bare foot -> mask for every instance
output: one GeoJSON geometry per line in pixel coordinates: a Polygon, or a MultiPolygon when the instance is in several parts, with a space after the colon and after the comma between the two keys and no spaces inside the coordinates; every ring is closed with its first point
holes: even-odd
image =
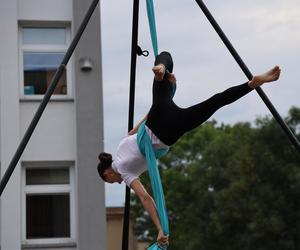
{"type": "Polygon", "coordinates": [[[262,74],[254,76],[251,81],[248,82],[248,84],[250,87],[254,89],[255,88],[262,85],[263,84],[268,82],[272,82],[278,80],[280,75],[281,70],[279,66],[275,66],[270,70],[262,74]]]}
{"type": "Polygon", "coordinates": [[[171,73],[168,75],[168,81],[173,84],[176,84],[177,78],[176,80],[175,74],[171,73]]]}
{"type": "Polygon", "coordinates": [[[160,81],[162,81],[164,77],[165,73],[165,66],[163,64],[159,64],[155,66],[152,69],[153,73],[154,71],[155,77],[154,76],[155,80],[160,81]]]}

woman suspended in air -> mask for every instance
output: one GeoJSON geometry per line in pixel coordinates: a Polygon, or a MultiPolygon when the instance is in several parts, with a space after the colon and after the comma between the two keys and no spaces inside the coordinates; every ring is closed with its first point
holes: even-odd
{"type": "Polygon", "coordinates": [[[143,206],[152,219],[158,231],[158,235],[157,240],[158,244],[168,244],[168,236],[164,235],[154,202],[138,178],[143,172],[147,171],[147,163],[145,158],[139,149],[137,142],[137,131],[142,122],[146,121],[145,129],[151,140],[152,146],[157,149],[166,148],[172,145],[185,133],[199,126],[210,118],[214,112],[224,106],[234,102],[257,87],[265,83],[278,80],[280,73],[280,68],[276,66],[270,70],[262,74],[254,76],[252,80],[240,85],[235,86],[213,96],[203,102],[187,108],[179,108],[173,101],[173,96],[176,83],[176,78],[173,72],[173,61],[169,52],[163,52],[156,57],[155,65],[153,68],[154,75],[153,88],[153,101],[149,112],[145,118],[134,128],[128,134],[128,136],[121,140],[116,153],[116,157],[112,160],[112,155],[107,153],[101,153],[99,156],[98,173],[104,181],[110,183],[119,183],[123,182],[134,191],[141,201],[143,206]]]}

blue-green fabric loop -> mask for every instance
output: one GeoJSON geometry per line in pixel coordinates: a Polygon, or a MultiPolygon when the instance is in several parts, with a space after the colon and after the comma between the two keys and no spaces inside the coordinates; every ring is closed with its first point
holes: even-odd
{"type": "MultiPolygon", "coordinates": [[[[148,169],[152,190],[156,206],[160,221],[164,234],[165,235],[169,235],[169,228],[168,217],[166,208],[165,204],[165,200],[162,186],[161,181],[160,175],[157,164],[157,159],[164,155],[168,152],[168,148],[158,149],[153,148],[151,140],[145,129],[145,122],[143,122],[139,128],[137,137],[137,141],[139,148],[141,152],[145,157],[147,162],[148,169]]],[[[147,250],[152,250],[167,249],[167,247],[159,246],[155,243],[147,250]]]]}

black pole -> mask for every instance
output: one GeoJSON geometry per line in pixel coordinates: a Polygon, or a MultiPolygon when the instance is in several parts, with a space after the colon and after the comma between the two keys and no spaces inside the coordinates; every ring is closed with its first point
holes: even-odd
{"type": "MultiPolygon", "coordinates": [[[[235,49],[212,15],[202,0],[196,0],[196,1],[211,24],[214,28],[225,45],[238,64],[249,80],[250,80],[254,77],[235,49]]],[[[271,102],[264,92],[260,87],[258,87],[255,89],[270,111],[285,133],[297,150],[300,152],[300,144],[296,137],[287,125],[283,120],[271,102]]]]}
{"type": "Polygon", "coordinates": [[[38,123],[57,85],[60,78],[64,72],[65,68],[77,45],[96,7],[99,1],[100,0],[94,0],[88,10],[86,15],[83,20],[76,34],[71,43],[54,76],[49,87],[46,92],[43,99],[38,108],[33,118],[22,139],[8,167],[1,181],[0,186],[0,195],[1,195],[7,184],[20,158],[38,123]]]}
{"type": "MultiPolygon", "coordinates": [[[[128,132],[133,128],[134,116],[134,112],[135,90],[136,68],[137,55],[138,41],[138,32],[139,10],[139,0],[134,0],[133,7],[132,35],[131,56],[130,84],[129,104],[128,125],[128,132]]],[[[125,204],[124,213],[123,227],[122,244],[122,250],[128,250],[129,234],[130,209],[130,188],[126,186],[125,204]]]]}

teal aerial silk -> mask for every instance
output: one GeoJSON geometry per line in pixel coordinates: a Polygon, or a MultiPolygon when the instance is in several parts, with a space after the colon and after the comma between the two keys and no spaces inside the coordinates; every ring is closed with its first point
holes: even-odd
{"type": "MultiPolygon", "coordinates": [[[[169,225],[163,190],[157,164],[157,159],[164,155],[168,153],[168,148],[161,149],[157,149],[153,148],[151,140],[145,129],[145,121],[140,126],[138,131],[137,140],[138,145],[141,153],[145,156],[147,162],[148,170],[154,198],[157,210],[162,228],[165,235],[169,235],[169,225]]],[[[146,0],[148,18],[151,36],[152,44],[155,57],[158,55],[158,47],[154,8],[153,0],[146,0]]],[[[156,243],[155,243],[149,247],[148,250],[164,250],[168,248],[165,246],[160,246],[156,243]]],[[[174,96],[176,89],[176,85],[173,85],[173,89],[172,91],[174,96]]]]}
{"type": "MultiPolygon", "coordinates": [[[[137,138],[138,145],[141,152],[145,157],[147,162],[148,170],[150,178],[152,189],[153,194],[157,210],[164,234],[165,235],[169,235],[169,226],[167,212],[165,204],[165,200],[159,172],[157,165],[157,159],[164,155],[168,152],[168,148],[158,149],[153,148],[151,140],[145,129],[145,122],[143,122],[139,128],[137,138]]],[[[160,246],[156,243],[151,246],[147,249],[150,250],[167,249],[167,246],[160,246]]]]}
{"type": "MultiPolygon", "coordinates": [[[[146,131],[145,126],[146,120],[140,126],[138,130],[137,137],[137,143],[140,151],[146,159],[152,190],[157,210],[162,228],[165,235],[169,235],[169,225],[167,212],[166,208],[165,201],[160,175],[157,164],[157,159],[167,154],[169,148],[165,148],[157,149],[153,147],[150,137],[146,131]]],[[[164,250],[168,248],[165,246],[160,246],[156,243],[155,243],[149,247],[148,250],[164,250]]],[[[172,97],[174,97],[176,90],[176,84],[173,84],[172,97]]]]}
{"type": "Polygon", "coordinates": [[[146,0],[147,12],[148,19],[150,31],[152,43],[154,54],[156,57],[158,54],[158,49],[157,34],[156,27],[155,16],[153,0],[146,0]]]}

